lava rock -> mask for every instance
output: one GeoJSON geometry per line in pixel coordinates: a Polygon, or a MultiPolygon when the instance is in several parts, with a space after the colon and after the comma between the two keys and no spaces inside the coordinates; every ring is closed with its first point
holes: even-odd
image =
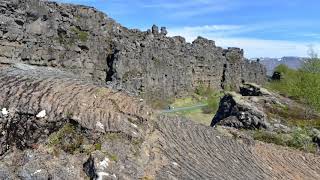
{"type": "Polygon", "coordinates": [[[152,33],[155,35],[159,34],[159,30],[158,26],[154,25],[152,27],[152,33]]]}
{"type": "Polygon", "coordinates": [[[88,160],[83,164],[83,169],[84,171],[90,179],[90,180],[94,180],[98,177],[96,171],[96,169],[94,165],[94,160],[91,155],[88,160]]]}
{"type": "Polygon", "coordinates": [[[281,80],[281,73],[279,72],[274,72],[271,78],[273,80],[281,80]]]}
{"type": "Polygon", "coordinates": [[[166,27],[161,27],[160,34],[165,35],[163,36],[167,35],[168,32],[167,31],[166,27]]]}
{"type": "Polygon", "coordinates": [[[251,105],[247,102],[243,100],[242,100],[240,95],[233,93],[234,94],[231,93],[226,95],[221,99],[220,103],[219,108],[211,123],[211,126],[220,125],[232,127],[236,128],[253,129],[259,129],[263,128],[266,129],[270,127],[269,123],[267,121],[267,117],[265,113],[259,110],[255,107],[251,105]]]}

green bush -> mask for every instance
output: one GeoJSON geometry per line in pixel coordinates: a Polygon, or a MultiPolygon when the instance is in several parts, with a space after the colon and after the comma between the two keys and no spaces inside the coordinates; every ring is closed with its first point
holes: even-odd
{"type": "Polygon", "coordinates": [[[207,102],[208,105],[206,107],[202,108],[203,113],[208,114],[214,113],[218,110],[220,99],[220,95],[217,93],[216,93],[212,94],[212,95],[208,97],[207,102]]]}
{"type": "Polygon", "coordinates": [[[269,88],[280,92],[280,93],[293,98],[301,101],[304,102],[312,107],[317,110],[320,111],[320,73],[313,73],[302,70],[295,70],[291,69],[284,65],[281,65],[276,68],[276,71],[281,73],[282,77],[283,78],[279,81],[272,81],[268,86],[269,88]]]}
{"type": "Polygon", "coordinates": [[[211,89],[209,87],[203,84],[201,84],[196,88],[195,92],[196,94],[203,97],[207,97],[211,92],[210,93],[211,89]]]}
{"type": "Polygon", "coordinates": [[[75,33],[76,34],[78,39],[80,39],[80,41],[85,42],[88,40],[88,36],[89,36],[87,32],[79,30],[79,29],[74,27],[70,29],[72,30],[71,31],[75,33]]]}
{"type": "Polygon", "coordinates": [[[210,114],[216,112],[219,106],[220,99],[221,95],[221,93],[210,87],[203,84],[200,84],[196,89],[195,93],[200,96],[204,98],[206,100],[207,106],[202,108],[203,113],[208,114],[210,114]]]}
{"type": "Polygon", "coordinates": [[[253,135],[253,138],[256,140],[263,141],[261,142],[271,143],[284,146],[286,145],[286,143],[284,138],[285,137],[276,133],[263,131],[255,131],[253,135]]]}
{"type": "Polygon", "coordinates": [[[318,58],[318,54],[315,51],[312,46],[310,46],[309,50],[308,54],[309,53],[310,58],[306,59],[301,69],[306,72],[311,73],[320,73],[320,58],[318,58]]]}
{"type": "Polygon", "coordinates": [[[69,123],[67,123],[58,131],[54,133],[51,134],[48,139],[47,145],[50,147],[61,149],[65,151],[66,152],[73,154],[78,151],[84,140],[84,136],[80,133],[77,131],[75,126],[69,123]]]}
{"type": "Polygon", "coordinates": [[[290,139],[287,143],[287,144],[289,147],[293,147],[299,149],[309,151],[313,150],[313,147],[316,145],[312,142],[312,138],[309,136],[309,132],[306,129],[298,128],[294,130],[292,134],[292,139],[290,139]]]}
{"type": "Polygon", "coordinates": [[[219,92],[215,89],[209,86],[204,84],[201,84],[196,88],[195,93],[196,94],[202,97],[209,98],[212,96],[220,96],[220,92],[219,92]]]}
{"type": "Polygon", "coordinates": [[[265,131],[255,131],[253,134],[254,139],[257,140],[268,143],[271,143],[283,146],[286,146],[305,151],[315,153],[317,148],[317,144],[313,143],[311,135],[309,130],[307,129],[300,128],[296,128],[293,132],[288,134],[271,132],[265,131]]]}

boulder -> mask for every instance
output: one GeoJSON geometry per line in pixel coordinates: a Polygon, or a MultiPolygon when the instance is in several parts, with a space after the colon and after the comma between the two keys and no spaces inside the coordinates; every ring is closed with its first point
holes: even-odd
{"type": "Polygon", "coordinates": [[[154,25],[152,27],[152,33],[155,35],[159,34],[159,30],[158,26],[154,25]]]}
{"type": "Polygon", "coordinates": [[[165,35],[163,36],[167,35],[168,32],[167,31],[166,27],[161,27],[160,34],[165,35]]]}
{"type": "Polygon", "coordinates": [[[269,96],[272,94],[269,91],[254,83],[242,83],[244,84],[240,85],[240,94],[243,96],[269,96]]]}
{"type": "Polygon", "coordinates": [[[211,126],[220,125],[232,127],[236,128],[253,129],[259,129],[263,128],[266,129],[270,127],[269,123],[267,121],[267,115],[262,111],[257,108],[244,99],[243,100],[241,95],[234,93],[228,93],[221,99],[220,103],[219,108],[211,123],[211,126]]]}
{"type": "Polygon", "coordinates": [[[273,79],[271,80],[281,80],[281,73],[279,72],[274,72],[271,78],[273,79]]]}

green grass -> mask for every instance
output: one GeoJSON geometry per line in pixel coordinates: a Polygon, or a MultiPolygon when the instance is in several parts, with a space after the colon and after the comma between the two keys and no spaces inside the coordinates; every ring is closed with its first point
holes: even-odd
{"type": "Polygon", "coordinates": [[[200,123],[209,126],[211,122],[213,117],[219,106],[220,98],[222,95],[222,93],[201,84],[196,89],[194,94],[188,97],[175,99],[174,102],[169,105],[176,108],[183,107],[190,107],[195,106],[201,104],[207,104],[208,106],[197,109],[191,109],[173,113],[176,115],[185,117],[190,119],[198,123],[200,123]]]}
{"type": "Polygon", "coordinates": [[[316,116],[310,112],[306,112],[306,110],[301,107],[293,106],[287,106],[273,105],[267,109],[269,118],[277,119],[281,119],[282,123],[290,127],[311,128],[315,128],[320,129],[320,117],[316,116]]]}
{"type": "Polygon", "coordinates": [[[208,114],[212,114],[216,112],[219,106],[220,99],[223,95],[222,93],[212,88],[202,85],[201,85],[196,89],[195,93],[197,94],[204,99],[204,102],[209,106],[202,108],[203,113],[208,114]]]}
{"type": "Polygon", "coordinates": [[[208,106],[202,108],[203,113],[207,114],[211,114],[216,112],[217,111],[219,107],[220,99],[221,95],[216,93],[211,95],[207,98],[207,102],[208,106]]]}
{"type": "Polygon", "coordinates": [[[95,143],[95,150],[97,150],[101,151],[102,147],[101,143],[97,143],[96,145],[95,143]]]}
{"type": "Polygon", "coordinates": [[[270,82],[267,86],[267,88],[271,89],[278,92],[283,95],[284,95],[293,99],[300,100],[298,101],[303,102],[316,110],[320,111],[320,73],[312,73],[300,70],[295,70],[291,69],[284,65],[281,65],[276,68],[276,71],[281,73],[283,79],[279,80],[270,82]]]}
{"type": "Polygon", "coordinates": [[[266,131],[254,131],[253,136],[254,139],[257,140],[268,143],[271,143],[283,146],[286,146],[297,149],[312,153],[315,153],[317,149],[317,145],[312,141],[312,137],[311,132],[309,129],[305,128],[297,128],[292,132],[287,134],[283,133],[270,132],[266,131]]]}
{"type": "Polygon", "coordinates": [[[83,143],[84,138],[81,134],[77,132],[75,127],[71,124],[67,123],[67,124],[63,126],[60,130],[50,135],[48,139],[47,145],[50,147],[61,149],[68,153],[73,154],[78,151],[80,147],[83,143]]]}
{"type": "Polygon", "coordinates": [[[110,159],[111,160],[117,162],[118,160],[118,156],[115,154],[110,154],[108,155],[110,159]]]}
{"type": "Polygon", "coordinates": [[[204,100],[201,96],[195,95],[193,95],[189,97],[175,99],[175,101],[170,105],[176,108],[181,107],[188,107],[200,104],[202,104],[206,103],[205,98],[204,100]]]}
{"type": "Polygon", "coordinates": [[[77,37],[80,41],[85,42],[88,40],[88,33],[84,31],[79,30],[78,28],[72,27],[71,30],[73,32],[77,35],[77,37]]]}
{"type": "Polygon", "coordinates": [[[170,99],[154,99],[149,101],[148,100],[148,105],[149,103],[151,107],[155,109],[161,109],[159,110],[166,109],[173,101],[170,99]]]}
{"type": "Polygon", "coordinates": [[[185,117],[192,120],[193,121],[204,125],[209,126],[211,122],[214,115],[215,114],[205,114],[202,109],[194,109],[196,110],[192,110],[180,112],[177,112],[174,114],[180,116],[185,117]]]}

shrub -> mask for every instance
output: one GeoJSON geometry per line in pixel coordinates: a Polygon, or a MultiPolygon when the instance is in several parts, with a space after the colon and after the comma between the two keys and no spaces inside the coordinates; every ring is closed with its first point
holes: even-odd
{"type": "Polygon", "coordinates": [[[203,113],[208,114],[210,114],[216,112],[218,110],[220,99],[220,95],[216,93],[214,94],[212,94],[209,98],[208,96],[207,103],[208,105],[206,107],[202,108],[203,113]]]}
{"type": "Polygon", "coordinates": [[[212,96],[220,96],[220,92],[219,92],[213,88],[207,85],[201,83],[197,88],[196,87],[195,94],[196,94],[202,97],[209,98],[212,96]]]}
{"type": "Polygon", "coordinates": [[[205,84],[201,84],[196,88],[195,92],[197,95],[205,97],[209,94],[210,94],[210,88],[209,87],[204,85],[205,84]]]}
{"type": "Polygon", "coordinates": [[[256,140],[262,141],[267,143],[271,143],[284,146],[286,145],[284,138],[280,135],[276,133],[269,132],[263,131],[255,131],[253,135],[253,138],[256,140]]]}
{"type": "Polygon", "coordinates": [[[82,31],[77,28],[74,27],[70,30],[76,34],[78,39],[80,39],[80,41],[84,42],[88,40],[88,33],[84,31],[82,31]]]}
{"type": "Polygon", "coordinates": [[[276,68],[276,71],[281,73],[283,78],[279,81],[273,81],[268,85],[270,89],[272,89],[280,92],[280,93],[285,95],[299,100],[309,105],[315,109],[320,111],[320,73],[313,73],[301,70],[294,70],[289,68],[284,65],[281,65],[276,68]]]}
{"type": "Polygon", "coordinates": [[[207,106],[202,108],[203,113],[208,114],[210,114],[217,111],[219,105],[221,94],[221,93],[210,87],[203,84],[200,84],[196,89],[195,93],[200,96],[205,98],[206,100],[207,106]]]}
{"type": "Polygon", "coordinates": [[[268,143],[271,143],[283,146],[286,146],[305,151],[315,153],[317,148],[317,144],[313,143],[311,135],[309,130],[305,128],[296,128],[292,133],[288,134],[279,133],[263,131],[255,131],[253,134],[254,139],[268,143]]]}
{"type": "Polygon", "coordinates": [[[292,134],[292,139],[287,142],[287,144],[289,147],[293,147],[298,149],[307,150],[308,150],[312,143],[312,139],[309,135],[306,129],[298,128],[294,130],[292,134]]]}
{"type": "Polygon", "coordinates": [[[49,147],[52,147],[61,149],[65,151],[66,152],[73,154],[78,150],[82,144],[84,140],[84,138],[81,133],[80,133],[77,131],[75,126],[69,123],[67,123],[58,131],[50,135],[47,143],[49,147]]]}
{"type": "Polygon", "coordinates": [[[309,54],[310,58],[306,59],[301,69],[306,72],[311,73],[320,73],[320,58],[318,58],[318,54],[315,51],[311,45],[309,49],[309,54]]]}

